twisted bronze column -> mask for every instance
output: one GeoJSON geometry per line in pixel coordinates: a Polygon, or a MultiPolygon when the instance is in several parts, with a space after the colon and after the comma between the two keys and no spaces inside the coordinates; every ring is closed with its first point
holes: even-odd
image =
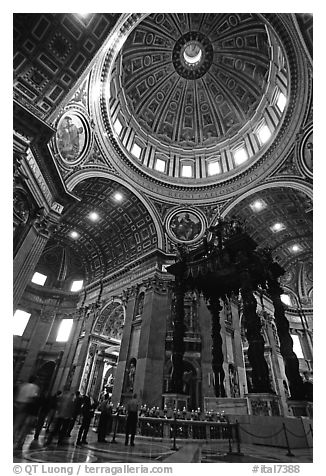
{"type": "Polygon", "coordinates": [[[252,377],[253,389],[255,393],[271,393],[268,367],[264,355],[264,340],[261,331],[261,324],[260,319],[256,312],[257,304],[252,288],[249,273],[244,273],[242,283],[241,293],[243,301],[243,313],[244,325],[246,332],[246,337],[249,343],[248,352],[248,358],[252,368],[252,377]]]}
{"type": "Polygon", "coordinates": [[[172,372],[171,376],[172,392],[177,393],[183,393],[183,366],[184,344],[184,294],[185,292],[184,287],[180,279],[176,276],[175,287],[176,302],[175,309],[175,313],[173,321],[173,330],[172,353],[171,359],[172,361],[172,372]]]}
{"type": "Polygon", "coordinates": [[[221,328],[220,321],[220,316],[219,314],[222,309],[218,297],[212,297],[209,299],[208,308],[211,312],[212,320],[212,367],[214,375],[214,391],[216,397],[225,397],[226,395],[224,384],[225,372],[224,374],[223,363],[224,359],[222,347],[222,338],[220,332],[221,328]]]}
{"type": "Polygon", "coordinates": [[[285,371],[289,384],[292,399],[297,400],[305,400],[305,391],[302,379],[299,372],[299,362],[297,357],[293,350],[293,341],[291,337],[289,323],[285,315],[283,304],[281,300],[281,295],[283,292],[277,281],[269,281],[268,292],[272,300],[274,308],[274,316],[280,343],[280,351],[284,361],[285,371]]]}

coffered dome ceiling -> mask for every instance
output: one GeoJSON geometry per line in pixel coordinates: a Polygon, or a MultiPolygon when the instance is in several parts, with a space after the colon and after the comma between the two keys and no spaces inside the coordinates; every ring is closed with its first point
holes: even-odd
{"type": "Polygon", "coordinates": [[[158,137],[164,145],[187,150],[199,149],[208,144],[221,142],[225,139],[233,136],[252,119],[266,93],[267,79],[270,67],[271,53],[265,25],[255,17],[243,14],[240,18],[236,15],[174,14],[152,14],[142,22],[127,39],[119,59],[119,76],[126,103],[121,102],[124,111],[129,112],[140,127],[140,131],[149,135],[152,142],[158,137]]]}
{"type": "Polygon", "coordinates": [[[270,145],[279,130],[286,108],[288,77],[289,68],[283,48],[275,32],[263,18],[254,14],[166,14],[159,13],[149,15],[139,23],[129,35],[117,57],[108,80],[110,85],[105,94],[105,112],[120,148],[133,166],[159,180],[179,185],[198,185],[211,184],[235,176],[261,157],[270,145]]]}

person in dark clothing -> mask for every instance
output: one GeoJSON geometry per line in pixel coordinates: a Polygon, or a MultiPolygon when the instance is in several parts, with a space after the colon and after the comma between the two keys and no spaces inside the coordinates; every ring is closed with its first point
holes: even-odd
{"type": "Polygon", "coordinates": [[[69,392],[70,391],[65,391],[62,396],[58,401],[58,406],[54,424],[51,429],[50,433],[48,435],[44,444],[46,446],[50,445],[54,436],[58,436],[58,445],[64,444],[66,435],[67,437],[67,431],[69,427],[72,418],[74,407],[73,402],[74,398],[74,394],[69,392]]]}
{"type": "Polygon", "coordinates": [[[39,409],[37,417],[36,428],[35,426],[34,440],[37,441],[44,424],[46,418],[50,410],[50,403],[51,397],[47,394],[43,394],[40,396],[39,403],[39,409]]]}
{"type": "Polygon", "coordinates": [[[103,443],[107,442],[105,439],[106,435],[110,433],[112,426],[112,408],[110,400],[108,394],[104,394],[104,399],[101,403],[99,407],[99,409],[101,412],[99,419],[98,428],[98,442],[103,442],[103,443]]]}
{"type": "Polygon", "coordinates": [[[67,436],[70,437],[77,418],[81,411],[81,407],[83,402],[83,398],[81,396],[79,391],[78,390],[75,392],[74,403],[74,407],[73,416],[70,423],[67,436]]]}
{"type": "Polygon", "coordinates": [[[76,445],[77,446],[84,444],[88,444],[87,439],[87,435],[91,421],[94,415],[94,412],[96,407],[96,403],[86,394],[83,398],[83,402],[81,408],[82,422],[78,434],[77,438],[76,445]]]}
{"type": "Polygon", "coordinates": [[[50,397],[49,404],[49,411],[47,417],[46,429],[46,433],[48,433],[52,424],[54,420],[58,405],[58,403],[62,395],[62,391],[58,390],[55,394],[50,397]]]}
{"type": "Polygon", "coordinates": [[[129,437],[130,434],[130,446],[134,446],[134,440],[136,432],[137,425],[138,419],[138,410],[139,404],[137,399],[137,395],[135,392],[132,399],[128,402],[127,407],[126,431],[125,441],[125,445],[128,445],[129,437]]]}

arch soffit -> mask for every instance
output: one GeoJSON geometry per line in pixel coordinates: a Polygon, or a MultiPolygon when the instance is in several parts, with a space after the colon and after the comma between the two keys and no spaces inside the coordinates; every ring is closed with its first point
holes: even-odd
{"type": "Polygon", "coordinates": [[[119,298],[112,298],[107,302],[105,303],[94,323],[92,333],[98,334],[97,330],[96,332],[95,330],[96,328],[98,323],[100,323],[103,329],[105,326],[105,324],[112,314],[110,313],[105,317],[105,321],[101,322],[103,319],[103,315],[108,307],[114,303],[118,305],[117,307],[121,305],[122,306],[123,314],[123,322],[125,322],[126,314],[126,310],[124,305],[121,299],[119,298]]]}
{"type": "Polygon", "coordinates": [[[163,249],[163,232],[162,225],[158,216],[154,208],[152,208],[148,202],[142,194],[134,187],[128,182],[114,175],[109,172],[101,170],[91,169],[93,170],[87,170],[79,171],[69,177],[66,183],[67,190],[70,192],[73,192],[74,188],[81,182],[90,178],[98,177],[107,179],[118,183],[125,187],[133,193],[141,202],[148,212],[152,219],[157,233],[158,243],[158,248],[163,249]]]}
{"type": "MultiPolygon", "coordinates": [[[[221,217],[226,218],[227,216],[237,204],[241,203],[244,199],[259,192],[273,188],[278,188],[282,187],[291,188],[302,192],[306,194],[309,198],[313,199],[313,191],[312,186],[300,182],[288,180],[281,180],[277,179],[277,180],[262,184],[247,191],[235,199],[224,208],[221,212],[221,217]]],[[[214,220],[214,224],[215,223],[217,216],[214,220]]]]}

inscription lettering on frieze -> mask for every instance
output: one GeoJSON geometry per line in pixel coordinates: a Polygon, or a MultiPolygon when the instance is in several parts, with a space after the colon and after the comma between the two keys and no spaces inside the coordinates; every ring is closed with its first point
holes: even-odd
{"type": "Polygon", "coordinates": [[[51,209],[60,214],[62,213],[64,206],[54,201],[51,206],[51,209]]]}
{"type": "Polygon", "coordinates": [[[42,191],[44,195],[49,202],[51,202],[52,198],[51,192],[50,191],[39,168],[35,160],[31,151],[29,150],[26,157],[30,167],[33,172],[36,179],[39,184],[42,191]]]}

